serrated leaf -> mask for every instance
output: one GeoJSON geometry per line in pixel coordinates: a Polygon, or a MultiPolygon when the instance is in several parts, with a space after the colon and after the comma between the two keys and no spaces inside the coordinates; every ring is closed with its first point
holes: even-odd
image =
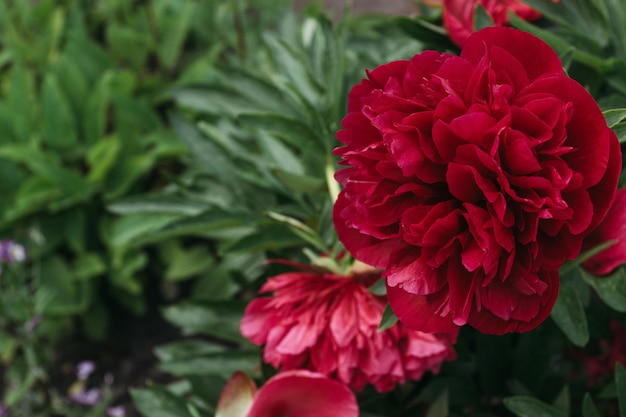
{"type": "Polygon", "coordinates": [[[155,384],[147,388],[139,388],[131,389],[130,392],[135,407],[146,417],[193,417],[188,411],[186,403],[184,399],[175,395],[163,387],[155,384]]]}
{"type": "Polygon", "coordinates": [[[574,289],[567,285],[561,285],[558,298],[550,315],[554,321],[567,337],[573,343],[577,346],[582,346],[586,345],[589,339],[589,332],[585,310],[578,294],[574,289]]]}
{"type": "Polygon", "coordinates": [[[504,398],[503,402],[506,408],[519,417],[567,417],[562,412],[553,407],[546,404],[535,398],[520,396],[504,398]]]}

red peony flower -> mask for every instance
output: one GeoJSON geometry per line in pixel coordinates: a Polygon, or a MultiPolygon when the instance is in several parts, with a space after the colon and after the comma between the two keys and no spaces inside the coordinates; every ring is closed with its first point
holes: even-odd
{"type": "Polygon", "coordinates": [[[444,0],[443,19],[443,23],[448,32],[450,39],[457,45],[462,47],[472,33],[476,31],[474,16],[476,8],[479,4],[484,8],[486,12],[491,18],[496,26],[501,26],[509,24],[508,14],[510,10],[524,20],[531,21],[538,19],[542,16],[530,7],[519,0],[444,0]]]}
{"type": "Polygon", "coordinates": [[[377,331],[386,303],[385,297],[372,294],[367,287],[380,278],[380,273],[363,273],[350,276],[344,276],[314,272],[291,272],[272,277],[261,289],[261,293],[274,293],[269,297],[255,299],[247,306],[241,326],[241,333],[255,344],[264,345],[263,360],[281,370],[306,369],[318,372],[340,381],[356,390],[360,390],[369,382],[380,392],[391,390],[398,383],[420,379],[426,371],[437,373],[443,361],[456,358],[451,344],[456,340],[458,328],[444,335],[435,335],[409,330],[398,324],[384,331],[377,331]]]}
{"type": "Polygon", "coordinates": [[[583,263],[583,267],[590,272],[596,275],[604,275],[609,274],[621,265],[626,262],[626,188],[617,190],[615,198],[603,222],[590,234],[585,239],[583,243],[583,250],[588,250],[608,241],[616,240],[617,242],[608,248],[595,255],[583,263]]]}
{"type": "Polygon", "coordinates": [[[237,372],[230,378],[220,396],[216,411],[215,417],[292,417],[358,417],[359,413],[357,402],[355,396],[345,385],[316,373],[305,371],[291,371],[277,375],[270,379],[257,391],[256,386],[252,380],[241,372],[237,372]]]}
{"type": "Polygon", "coordinates": [[[584,88],[564,75],[560,61],[547,44],[528,33],[505,27],[490,27],[475,33],[467,42],[459,57],[427,50],[408,61],[395,61],[378,67],[349,93],[348,112],[336,137],[346,145],[335,151],[348,167],[337,172],[336,179],[344,186],[334,207],[334,224],[342,242],[357,259],[384,270],[391,307],[406,327],[433,333],[468,323],[483,333],[525,332],[534,328],[548,316],[559,292],[559,270],[565,259],[573,259],[580,253],[582,238],[598,225],[611,205],[621,167],[621,155],[616,135],[608,128],[597,104],[584,88]]]}

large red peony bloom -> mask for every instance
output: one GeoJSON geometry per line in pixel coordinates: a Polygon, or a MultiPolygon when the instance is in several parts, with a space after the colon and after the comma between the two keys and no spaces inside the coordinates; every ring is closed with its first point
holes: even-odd
{"type": "Polygon", "coordinates": [[[493,21],[496,26],[506,25],[509,23],[508,14],[511,11],[523,19],[529,21],[538,19],[541,15],[530,7],[519,0],[444,0],[443,19],[443,23],[451,40],[459,46],[463,46],[472,33],[476,31],[474,16],[476,8],[480,4],[493,21]]]}
{"type": "Polygon", "coordinates": [[[458,333],[458,328],[444,335],[435,335],[409,330],[398,324],[384,331],[377,331],[386,303],[385,297],[372,294],[367,287],[380,278],[380,273],[368,273],[344,276],[314,272],[293,272],[279,275],[269,279],[261,289],[261,293],[274,293],[269,297],[255,299],[247,307],[241,326],[241,333],[255,344],[264,345],[264,361],[281,370],[306,369],[318,372],[340,381],[356,390],[360,390],[369,382],[380,392],[391,390],[397,383],[420,379],[426,371],[437,373],[443,361],[454,359],[455,355],[452,345],[458,333]]]}
{"type": "Polygon", "coordinates": [[[615,240],[616,242],[608,248],[595,255],[583,263],[583,267],[590,272],[596,275],[604,275],[609,274],[621,265],[626,263],[626,187],[617,191],[614,201],[605,218],[599,226],[590,234],[585,239],[583,243],[583,250],[590,250],[597,246],[606,242],[615,240]]]}
{"type": "Polygon", "coordinates": [[[220,396],[217,407],[215,417],[332,417],[336,416],[347,417],[358,417],[359,411],[355,395],[344,385],[319,374],[301,370],[282,373],[271,378],[257,391],[256,386],[252,380],[241,372],[237,372],[230,378],[220,396]]]}
{"type": "Polygon", "coordinates": [[[573,259],[580,253],[582,238],[600,223],[612,202],[621,166],[621,155],[616,135],[608,128],[597,104],[584,88],[563,74],[561,63],[549,46],[530,34],[506,27],[490,27],[475,33],[467,42],[459,57],[427,50],[408,61],[397,61],[379,66],[349,92],[348,113],[337,136],[345,145],[335,151],[348,167],[337,172],[336,178],[344,187],[334,208],[334,224],[341,240],[356,259],[385,270],[390,306],[406,326],[426,332],[440,331],[468,323],[484,333],[524,332],[534,328],[548,316],[560,290],[558,271],[565,259],[573,259]]]}

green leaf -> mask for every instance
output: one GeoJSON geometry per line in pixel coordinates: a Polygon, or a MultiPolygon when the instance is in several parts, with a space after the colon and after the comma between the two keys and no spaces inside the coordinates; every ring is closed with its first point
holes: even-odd
{"type": "Polygon", "coordinates": [[[122,146],[118,138],[114,136],[110,136],[97,141],[89,150],[86,158],[90,169],[86,179],[93,183],[98,183],[104,180],[115,163],[122,146]]]}
{"type": "Polygon", "coordinates": [[[243,351],[235,351],[231,350],[175,361],[160,362],[159,368],[164,371],[178,376],[199,375],[218,375],[227,377],[237,371],[242,371],[250,375],[257,373],[259,366],[259,354],[258,350],[243,351]]]}
{"type": "Polygon", "coordinates": [[[273,172],[279,180],[292,190],[297,192],[312,193],[325,191],[325,183],[322,178],[305,175],[300,175],[277,168],[272,170],[273,172]]]}
{"type": "Polygon", "coordinates": [[[150,51],[151,42],[146,33],[135,28],[127,27],[116,24],[111,24],[106,27],[106,40],[111,49],[112,53],[116,55],[120,58],[129,62],[136,68],[141,68],[146,60],[147,56],[150,51]]]}
{"type": "Polygon", "coordinates": [[[387,303],[382,317],[378,327],[378,331],[384,331],[394,326],[398,321],[397,317],[391,308],[390,303],[387,303]]]}
{"type": "Polygon", "coordinates": [[[448,392],[447,388],[441,393],[435,401],[431,404],[427,413],[426,417],[449,417],[448,392]]]}
{"type": "Polygon", "coordinates": [[[182,339],[163,345],[158,346],[153,350],[158,359],[163,362],[180,361],[196,357],[222,352],[228,348],[226,346],[215,343],[208,342],[200,339],[182,339]]]}
{"type": "Polygon", "coordinates": [[[563,412],[565,416],[570,416],[570,401],[571,403],[569,386],[566,384],[553,401],[552,405],[557,409],[563,412]]]}
{"type": "Polygon", "coordinates": [[[233,301],[216,301],[212,302],[187,302],[167,307],[163,311],[164,317],[171,323],[181,328],[185,334],[205,334],[215,336],[219,338],[236,342],[240,342],[244,340],[243,336],[239,333],[239,327],[243,314],[245,304],[233,301]]]}
{"type": "Polygon", "coordinates": [[[65,262],[59,256],[53,256],[44,260],[41,265],[41,271],[42,277],[38,279],[40,283],[35,294],[35,307],[36,311],[54,315],[63,315],[76,314],[82,312],[87,308],[89,300],[86,283],[75,281],[72,271],[65,262]]]}
{"type": "Polygon", "coordinates": [[[582,413],[583,417],[602,417],[598,410],[597,409],[589,393],[586,393],[583,400],[582,413]]]}
{"type": "Polygon", "coordinates": [[[177,281],[187,279],[207,271],[210,271],[215,262],[213,255],[207,249],[205,245],[199,245],[188,248],[183,248],[171,241],[167,241],[161,248],[161,254],[167,265],[164,276],[167,281],[177,281]]]}
{"type": "Polygon", "coordinates": [[[85,108],[83,116],[83,129],[85,137],[85,142],[90,144],[94,143],[98,140],[105,134],[107,122],[107,114],[108,106],[110,101],[111,85],[114,78],[114,74],[112,70],[108,70],[100,77],[88,96],[84,104],[85,108]]]}
{"type": "Polygon", "coordinates": [[[227,377],[222,377],[218,375],[190,375],[185,378],[190,382],[193,394],[199,398],[213,409],[217,406],[217,402],[229,376],[227,377]]]}
{"type": "Polygon", "coordinates": [[[442,49],[453,50],[457,48],[450,40],[445,30],[442,26],[431,22],[424,18],[419,16],[415,18],[399,17],[394,19],[393,22],[408,35],[421,42],[423,42],[428,45],[434,45],[442,49]]]}
{"type": "Polygon", "coordinates": [[[615,379],[617,395],[618,395],[619,413],[620,417],[626,417],[626,371],[623,366],[619,362],[615,364],[615,379]]]}
{"type": "Polygon", "coordinates": [[[15,220],[37,211],[46,209],[49,205],[49,203],[59,198],[63,194],[57,185],[50,181],[48,177],[35,176],[31,176],[23,182],[16,195],[13,203],[3,214],[3,220],[7,222],[15,220]]]}
{"type": "Polygon", "coordinates": [[[132,250],[134,251],[124,252],[123,257],[117,257],[113,259],[113,267],[109,275],[109,279],[112,285],[132,295],[138,295],[142,293],[142,284],[136,275],[137,272],[145,267],[148,262],[148,257],[144,252],[137,250],[132,250]]]}
{"type": "Polygon", "coordinates": [[[291,145],[302,148],[309,143],[321,143],[323,139],[320,134],[312,130],[311,126],[293,117],[287,117],[282,114],[270,113],[253,113],[251,114],[242,114],[237,117],[237,121],[247,126],[265,130],[272,132],[281,134],[282,138],[291,145]]]}
{"type": "Polygon", "coordinates": [[[236,179],[233,174],[237,169],[222,148],[217,145],[209,138],[203,135],[193,124],[176,114],[170,114],[170,121],[174,130],[189,148],[190,152],[203,166],[207,171],[212,173],[217,178],[226,184],[235,186],[236,179]]]}
{"type": "Polygon", "coordinates": [[[618,124],[626,119],[626,108],[620,108],[618,109],[610,109],[603,112],[606,121],[608,126],[612,128],[618,124]]]}
{"type": "Polygon", "coordinates": [[[138,240],[155,231],[163,229],[166,225],[171,224],[175,221],[181,218],[181,214],[171,213],[143,213],[139,214],[130,214],[119,218],[115,220],[111,227],[109,244],[112,246],[126,246],[132,244],[138,240]]]}
{"type": "Polygon", "coordinates": [[[474,26],[475,26],[474,30],[477,31],[483,28],[494,26],[494,22],[492,18],[482,5],[480,2],[475,3],[474,18],[474,26]]]}
{"type": "Polygon", "coordinates": [[[586,316],[582,302],[578,294],[574,289],[567,285],[562,285],[560,289],[559,296],[550,315],[554,321],[568,338],[573,343],[577,346],[582,346],[586,345],[589,339],[589,331],[586,316]]]}
{"type": "Polygon", "coordinates": [[[504,398],[503,402],[506,408],[519,417],[567,417],[562,412],[553,407],[542,402],[537,399],[530,397],[516,396],[512,397],[504,398]]]}
{"type": "Polygon", "coordinates": [[[18,64],[12,67],[9,74],[8,79],[7,105],[10,110],[10,118],[15,139],[25,142],[31,139],[37,125],[33,123],[35,118],[39,102],[37,104],[34,83],[34,74],[30,71],[18,64]]]}
{"type": "Polygon", "coordinates": [[[245,251],[249,252],[258,251],[277,250],[291,247],[302,246],[304,241],[292,233],[288,228],[283,225],[269,225],[263,227],[232,242],[223,247],[223,251],[245,251]]]}
{"type": "Polygon", "coordinates": [[[53,74],[49,73],[44,79],[42,91],[42,135],[44,143],[53,148],[66,151],[71,150],[77,145],[78,141],[77,135],[78,127],[72,110],[66,97],[53,74]]]}
{"type": "Polygon", "coordinates": [[[169,213],[193,216],[200,214],[208,209],[207,205],[203,203],[193,201],[189,199],[174,195],[164,194],[158,194],[133,195],[116,201],[107,205],[107,209],[113,213],[122,215],[129,214],[169,213]]]}
{"type": "Polygon", "coordinates": [[[87,280],[102,274],[106,271],[106,265],[101,256],[96,253],[86,253],[79,256],[74,262],[72,268],[74,272],[76,280],[87,280]]]}
{"type": "Polygon", "coordinates": [[[624,267],[620,267],[610,275],[598,277],[583,271],[583,277],[588,284],[594,288],[600,298],[610,307],[619,312],[626,312],[626,272],[624,267]]]}
{"type": "Polygon", "coordinates": [[[197,8],[195,3],[190,2],[172,2],[168,3],[161,3],[164,7],[157,12],[158,16],[159,32],[159,41],[157,47],[157,52],[161,61],[165,67],[170,68],[174,67],[177,63],[184,42],[190,27],[195,9],[197,8]]]}
{"type": "Polygon", "coordinates": [[[175,395],[162,386],[155,384],[147,388],[136,389],[131,389],[130,392],[135,407],[146,417],[193,417],[188,411],[187,405],[184,399],[175,395]]]}

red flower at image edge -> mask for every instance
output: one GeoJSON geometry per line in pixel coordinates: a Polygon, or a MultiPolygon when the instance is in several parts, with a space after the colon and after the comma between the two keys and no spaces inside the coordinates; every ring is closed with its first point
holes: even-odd
{"type": "Polygon", "coordinates": [[[583,87],[564,75],[560,60],[547,44],[532,35],[511,28],[493,27],[476,32],[466,43],[460,57],[428,50],[407,61],[395,61],[378,67],[349,92],[348,113],[336,138],[346,145],[335,150],[347,167],[335,173],[343,188],[334,208],[334,225],[342,242],[356,259],[382,269],[387,281],[389,303],[404,325],[423,332],[438,332],[468,323],[483,333],[499,334],[532,330],[548,316],[560,290],[558,270],[566,259],[573,259],[580,253],[582,238],[600,223],[611,204],[621,167],[621,153],[616,135],[608,128],[597,104],[583,87]]]}
{"type": "Polygon", "coordinates": [[[531,21],[538,19],[542,16],[529,6],[518,0],[444,0],[443,5],[443,23],[451,40],[458,46],[462,46],[476,29],[474,21],[475,8],[481,5],[493,21],[496,26],[501,26],[509,24],[508,14],[510,10],[524,20],[531,21]]]}
{"type": "Polygon", "coordinates": [[[616,240],[616,243],[587,260],[582,265],[586,270],[596,275],[608,275],[621,265],[626,262],[626,189],[619,189],[615,195],[615,198],[605,218],[596,229],[593,230],[585,239],[583,243],[583,251],[590,250],[599,245],[609,241],[616,240]]]}
{"type": "Polygon", "coordinates": [[[367,383],[371,384],[380,392],[391,390],[398,383],[420,379],[425,372],[438,373],[442,362],[456,357],[452,344],[457,338],[458,328],[442,335],[435,335],[409,330],[398,324],[384,331],[377,331],[386,305],[385,297],[372,294],[367,287],[380,278],[380,273],[344,276],[314,272],[293,272],[281,274],[269,279],[259,292],[274,294],[253,300],[247,307],[241,325],[241,333],[253,343],[263,346],[263,360],[280,370],[305,369],[315,371],[340,381],[356,390],[361,390],[367,383]]]}
{"type": "Polygon", "coordinates": [[[290,371],[272,377],[257,391],[256,386],[252,380],[241,372],[237,372],[229,379],[220,396],[216,409],[215,417],[332,417],[338,416],[345,417],[358,417],[359,413],[358,406],[355,396],[345,385],[316,373],[305,371],[290,371]]]}
{"type": "Polygon", "coordinates": [[[611,332],[611,340],[600,340],[599,345],[601,354],[592,356],[579,351],[572,354],[574,358],[583,362],[588,378],[588,385],[592,386],[606,376],[613,374],[616,364],[619,363],[626,367],[626,332],[620,323],[616,319],[611,319],[609,325],[611,332]]]}

